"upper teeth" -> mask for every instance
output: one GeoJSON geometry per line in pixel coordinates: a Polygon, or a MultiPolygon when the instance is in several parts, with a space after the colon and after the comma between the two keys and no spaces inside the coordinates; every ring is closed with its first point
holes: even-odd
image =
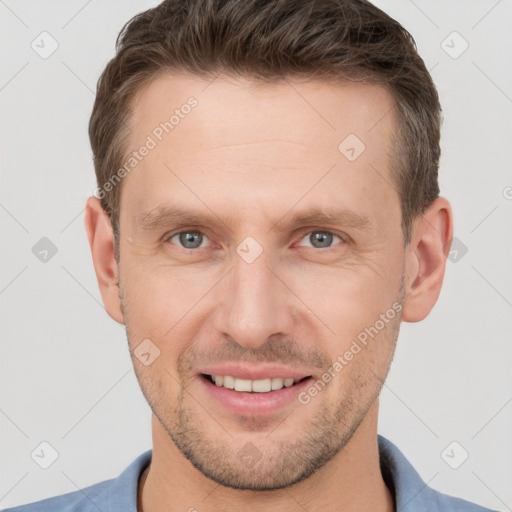
{"type": "Polygon", "coordinates": [[[223,387],[229,389],[234,389],[235,391],[248,392],[254,392],[263,393],[281,389],[284,387],[290,387],[301,379],[285,378],[270,378],[259,380],[248,380],[236,378],[229,376],[211,376],[217,386],[223,387]]]}

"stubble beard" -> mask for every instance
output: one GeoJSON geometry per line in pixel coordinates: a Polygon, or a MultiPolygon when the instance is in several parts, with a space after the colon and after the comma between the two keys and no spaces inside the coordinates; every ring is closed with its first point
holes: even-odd
{"type": "MultiPolygon", "coordinates": [[[[124,296],[120,294],[127,335],[136,374],[143,393],[154,414],[174,444],[192,465],[208,478],[220,485],[239,490],[269,491],[289,487],[310,477],[344,449],[378,397],[390,367],[400,327],[401,314],[397,314],[388,327],[387,338],[372,342],[394,345],[387,351],[388,359],[380,369],[381,376],[361,365],[352,368],[343,385],[351,390],[334,409],[324,402],[316,410],[316,414],[298,428],[292,440],[289,432],[280,431],[281,420],[268,417],[237,417],[237,432],[242,431],[245,439],[248,431],[253,432],[265,442],[236,443],[238,434],[219,422],[215,426],[215,432],[221,432],[222,437],[212,438],[212,431],[202,421],[215,421],[181,384],[175,406],[169,407],[160,375],[155,381],[148,378],[148,373],[139,369],[134,357],[128,310],[124,296]],[[249,444],[254,456],[250,462],[240,455],[249,444]]],[[[188,381],[187,363],[180,361],[178,371],[180,383],[188,381]]],[[[403,278],[397,303],[402,304],[404,296],[403,278]]],[[[312,402],[323,399],[321,392],[312,402]]],[[[287,419],[287,425],[293,417],[293,411],[287,419]]],[[[309,407],[308,404],[295,407],[309,407]]]]}

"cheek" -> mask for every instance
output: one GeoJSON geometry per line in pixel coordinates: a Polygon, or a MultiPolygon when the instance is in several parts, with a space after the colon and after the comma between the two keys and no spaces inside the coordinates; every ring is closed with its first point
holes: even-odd
{"type": "Polygon", "coordinates": [[[176,267],[170,267],[134,265],[124,272],[123,289],[129,309],[131,321],[139,327],[143,327],[159,338],[165,337],[171,333],[180,321],[208,289],[208,279],[199,272],[192,275],[176,267]]]}
{"type": "Polygon", "coordinates": [[[381,271],[374,265],[355,265],[350,267],[340,268],[319,268],[309,272],[305,270],[299,277],[295,277],[293,288],[312,311],[330,329],[326,330],[328,337],[335,339],[342,349],[363,330],[374,325],[388,310],[392,309],[386,318],[390,324],[390,317],[394,315],[399,293],[401,275],[399,265],[389,266],[387,271],[381,271]]]}
{"type": "Polygon", "coordinates": [[[205,322],[207,314],[204,309],[204,304],[201,300],[216,281],[212,276],[211,280],[202,272],[191,273],[188,269],[166,266],[143,266],[139,264],[122,270],[127,276],[123,281],[124,302],[126,311],[125,319],[130,345],[133,351],[144,340],[149,339],[159,348],[159,356],[151,366],[151,371],[142,370],[143,374],[152,379],[158,376],[166,387],[172,385],[166,381],[182,378],[178,375],[178,363],[184,353],[194,348],[194,342],[198,337],[199,330],[205,322]]]}

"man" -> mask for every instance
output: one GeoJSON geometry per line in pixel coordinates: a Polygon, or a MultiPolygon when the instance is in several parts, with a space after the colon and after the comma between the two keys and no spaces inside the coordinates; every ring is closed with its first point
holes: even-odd
{"type": "Polygon", "coordinates": [[[439,297],[453,231],[451,206],[439,193],[438,180],[440,107],[437,92],[408,32],[369,2],[355,0],[306,2],[171,0],[135,17],[122,29],[116,53],[100,79],[89,129],[99,190],[87,203],[85,223],[98,282],[106,310],[113,319],[125,325],[135,372],[152,412],[153,450],[140,455],[119,477],[79,491],[14,509],[20,511],[298,511],[484,511],[480,506],[437,492],[426,485],[396,446],[377,434],[378,398],[392,360],[401,322],[421,322],[429,313],[439,297]]]}

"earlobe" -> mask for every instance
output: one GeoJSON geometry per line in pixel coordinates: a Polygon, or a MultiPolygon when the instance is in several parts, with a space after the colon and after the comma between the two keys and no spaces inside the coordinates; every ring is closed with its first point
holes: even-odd
{"type": "Polygon", "coordinates": [[[110,220],[107,214],[103,208],[98,198],[92,196],[87,200],[85,212],[85,226],[91,251],[95,272],[105,308],[108,314],[119,323],[124,324],[124,320],[121,307],[121,301],[119,297],[118,279],[119,273],[118,265],[115,259],[114,250],[113,232],[110,220]]]}
{"type": "Polygon", "coordinates": [[[450,204],[445,198],[439,197],[415,220],[411,242],[406,250],[406,293],[403,306],[402,321],[415,322],[423,320],[430,312],[437,301],[441,290],[448,255],[453,235],[453,217],[450,204]]]}

